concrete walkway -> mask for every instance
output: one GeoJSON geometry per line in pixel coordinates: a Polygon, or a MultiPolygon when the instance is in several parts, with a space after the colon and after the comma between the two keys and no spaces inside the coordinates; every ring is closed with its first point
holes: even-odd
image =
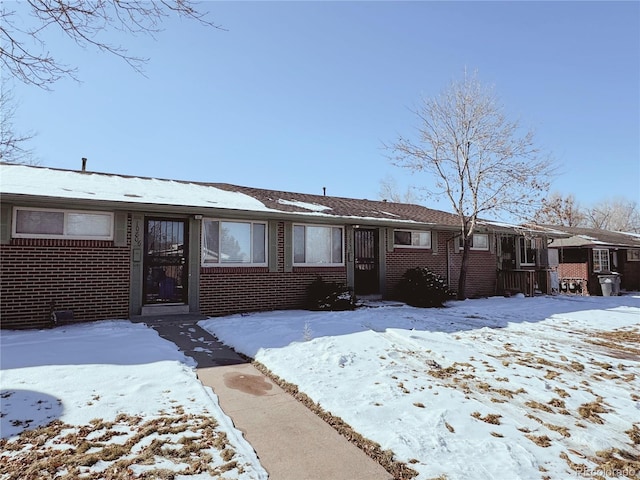
{"type": "Polygon", "coordinates": [[[202,317],[190,315],[171,317],[137,318],[156,330],[164,338],[173,342],[187,355],[195,359],[198,364],[197,375],[203,384],[212,388],[219,399],[220,406],[253,447],[271,480],[387,480],[393,479],[381,466],[344,438],[325,422],[238,355],[196,324],[202,317]]]}

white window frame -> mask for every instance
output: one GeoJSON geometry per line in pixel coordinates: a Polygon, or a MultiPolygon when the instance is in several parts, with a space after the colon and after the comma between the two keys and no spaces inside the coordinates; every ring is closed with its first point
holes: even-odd
{"type": "Polygon", "coordinates": [[[431,231],[421,230],[396,229],[395,229],[394,232],[394,248],[399,248],[422,249],[432,249],[432,236],[431,231]],[[409,245],[399,244],[395,243],[395,232],[405,232],[410,233],[411,237],[411,244],[409,245]],[[424,234],[428,234],[428,245],[414,245],[414,234],[424,234]]]}
{"type": "Polygon", "coordinates": [[[236,219],[203,218],[201,222],[201,265],[204,267],[264,267],[268,265],[269,256],[268,245],[268,239],[269,233],[268,222],[264,221],[259,221],[236,219]],[[251,252],[250,250],[251,262],[227,262],[221,261],[220,248],[222,243],[220,237],[220,231],[223,223],[238,223],[250,225],[250,235],[251,239],[250,244],[251,252]],[[208,261],[204,253],[206,242],[205,243],[206,230],[203,225],[208,221],[218,222],[218,261],[208,261]],[[260,225],[264,226],[264,246],[265,258],[264,262],[254,262],[253,259],[254,254],[253,249],[253,245],[254,225],[260,225]]]}
{"type": "Polygon", "coordinates": [[[321,224],[308,224],[296,223],[292,225],[291,241],[292,246],[291,250],[292,260],[292,265],[299,267],[340,267],[345,265],[345,229],[341,226],[321,224]],[[306,231],[307,227],[317,227],[330,229],[331,233],[331,243],[330,251],[333,252],[333,229],[339,229],[341,232],[341,262],[339,263],[330,262],[324,263],[296,262],[295,259],[295,233],[296,227],[305,227],[305,253],[306,251],[306,242],[307,238],[306,231]]]}
{"type": "MultiPolygon", "coordinates": [[[[490,242],[489,234],[483,233],[479,233],[477,234],[473,234],[470,238],[471,243],[470,250],[479,251],[490,251],[490,246],[489,242],[490,242]],[[477,243],[474,241],[476,237],[486,238],[486,246],[481,247],[473,246],[477,243]]],[[[459,238],[459,246],[461,252],[463,248],[463,239],[461,235],[459,238]]]]}
{"type": "Polygon", "coordinates": [[[33,207],[14,207],[12,219],[12,237],[17,238],[63,239],[90,240],[114,240],[114,213],[105,211],[82,210],[57,209],[33,207]],[[63,234],[39,233],[21,233],[17,232],[17,221],[18,211],[40,212],[63,213],[63,234]],[[76,235],[68,233],[69,227],[69,216],[74,214],[83,215],[99,215],[109,217],[109,235],[76,235]]]}
{"type": "Polygon", "coordinates": [[[538,256],[537,247],[537,243],[535,238],[529,238],[521,236],[518,241],[518,254],[521,267],[522,266],[536,266],[537,254],[538,256]],[[532,260],[527,258],[522,258],[522,253],[524,249],[525,254],[526,256],[526,251],[530,249],[536,250],[536,258],[533,259],[533,262],[524,260],[532,260]],[[521,245],[520,242],[524,242],[524,245],[521,245]],[[529,247],[527,247],[527,242],[529,243],[529,247]]]}
{"type": "Polygon", "coordinates": [[[610,272],[611,270],[609,251],[609,249],[598,249],[594,248],[592,253],[593,265],[593,272],[610,272]],[[596,257],[598,257],[598,261],[600,268],[596,269],[596,257]],[[602,268],[603,263],[606,263],[606,268],[602,268]],[[606,262],[602,262],[603,258],[605,258],[606,262]]]}

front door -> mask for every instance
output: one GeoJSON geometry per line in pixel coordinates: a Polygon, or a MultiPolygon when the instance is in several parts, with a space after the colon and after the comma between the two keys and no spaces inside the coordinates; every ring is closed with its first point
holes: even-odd
{"type": "Polygon", "coordinates": [[[144,304],[188,303],[187,299],[188,289],[188,267],[187,263],[188,253],[188,233],[186,220],[161,218],[145,218],[144,276],[144,304]]]}
{"type": "Polygon", "coordinates": [[[374,229],[354,229],[354,251],[355,255],[354,290],[357,295],[366,295],[377,294],[380,292],[379,281],[379,267],[378,230],[374,229]]]}

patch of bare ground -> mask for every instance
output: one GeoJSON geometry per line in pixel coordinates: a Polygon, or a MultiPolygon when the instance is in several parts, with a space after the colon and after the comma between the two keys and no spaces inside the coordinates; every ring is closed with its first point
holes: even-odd
{"type": "Polygon", "coordinates": [[[633,445],[637,445],[640,444],[640,429],[637,424],[634,424],[630,429],[624,432],[628,435],[633,445]]]}
{"type": "Polygon", "coordinates": [[[621,330],[603,331],[589,332],[589,338],[583,340],[588,343],[604,347],[608,350],[608,355],[615,358],[640,361],[640,329],[635,328],[631,330],[621,330]]]}
{"type": "Polygon", "coordinates": [[[409,467],[406,463],[398,461],[394,459],[394,453],[390,450],[383,450],[379,444],[368,439],[357,432],[339,417],[333,415],[325,410],[304,393],[299,391],[298,387],[294,384],[287,382],[274,374],[262,364],[254,360],[252,363],[257,369],[267,376],[275,383],[294,397],[336,430],[339,433],[352,443],[360,448],[366,454],[371,458],[379,463],[386,471],[392,475],[395,480],[408,480],[413,478],[418,475],[417,471],[409,467]]]}
{"type": "Polygon", "coordinates": [[[544,448],[551,446],[551,440],[548,436],[544,435],[538,436],[530,434],[527,434],[524,436],[533,442],[537,445],[544,448]]]}
{"type": "Polygon", "coordinates": [[[598,397],[595,401],[583,404],[578,407],[578,414],[585,419],[598,424],[603,424],[604,420],[597,414],[602,413],[606,413],[610,411],[605,408],[602,402],[602,397],[598,397]]]}
{"type": "Polygon", "coordinates": [[[624,477],[633,480],[640,480],[640,455],[615,448],[596,452],[594,456],[586,456],[572,450],[571,453],[587,460],[592,463],[588,464],[574,462],[565,451],[559,455],[578,476],[587,478],[597,478],[599,479],[624,477]]]}
{"type": "Polygon", "coordinates": [[[159,417],[144,421],[139,417],[121,414],[112,422],[96,419],[87,425],[75,426],[56,420],[45,426],[24,432],[16,438],[0,440],[0,477],[4,480],[29,480],[52,479],[69,480],[79,478],[90,480],[107,479],[135,478],[135,466],[145,466],[140,478],[173,479],[176,475],[188,476],[204,474],[217,478],[226,471],[235,469],[241,473],[242,467],[232,460],[235,453],[228,443],[226,434],[215,430],[216,422],[210,416],[181,414],[159,417]],[[212,450],[217,450],[221,459],[214,460],[212,450]],[[109,442],[116,436],[121,437],[125,441],[109,442]],[[89,469],[99,463],[101,467],[95,471],[89,469]],[[164,467],[154,467],[160,459],[164,467]],[[176,468],[166,469],[167,463],[171,464],[176,468]]]}
{"type": "Polygon", "coordinates": [[[488,414],[483,417],[478,411],[471,413],[471,416],[486,423],[497,425],[501,425],[500,419],[503,415],[495,414],[488,414]]]}

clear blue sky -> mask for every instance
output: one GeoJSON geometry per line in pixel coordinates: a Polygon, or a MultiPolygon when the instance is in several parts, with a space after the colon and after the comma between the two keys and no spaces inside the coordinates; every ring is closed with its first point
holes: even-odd
{"type": "MultiPolygon", "coordinates": [[[[90,170],[145,176],[228,183],[318,194],[324,186],[331,195],[378,199],[379,180],[391,174],[402,188],[426,183],[430,179],[412,175],[389,164],[381,144],[411,132],[417,124],[410,110],[424,97],[432,97],[467,70],[477,70],[481,81],[493,85],[509,113],[537,131],[537,145],[551,152],[563,172],[553,180],[552,189],[574,196],[586,206],[617,194],[640,202],[640,2],[619,2],[204,2],[211,19],[228,30],[220,31],[177,19],[168,20],[155,40],[109,33],[104,39],[127,47],[132,54],[150,58],[144,78],[119,59],[92,49],[82,50],[59,34],[51,34],[46,47],[64,63],[77,66],[81,84],[66,79],[56,83],[52,93],[15,83],[14,93],[21,103],[14,128],[38,132],[32,144],[43,166],[79,169],[81,157],[88,157],[90,170]]],[[[444,210],[452,210],[444,200],[425,204],[444,210]]]]}

